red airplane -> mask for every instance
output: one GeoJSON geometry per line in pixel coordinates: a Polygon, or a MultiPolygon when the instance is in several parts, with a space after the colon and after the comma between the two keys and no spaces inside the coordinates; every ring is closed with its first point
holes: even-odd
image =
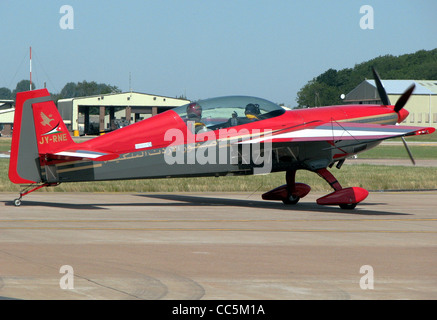
{"type": "MultiPolygon", "coordinates": [[[[46,89],[17,93],[9,172],[9,178],[13,183],[27,185],[13,203],[19,207],[23,196],[43,187],[55,186],[65,182],[100,181],[107,180],[244,175],[286,171],[286,184],[261,195],[264,200],[279,200],[287,204],[295,204],[309,193],[311,188],[306,184],[294,182],[296,171],[300,169],[308,170],[316,173],[328,182],[335,191],[318,199],[317,203],[321,205],[338,205],[344,209],[352,209],[367,197],[368,191],[359,187],[343,188],[329,170],[335,163],[339,169],[347,158],[376,146],[385,139],[434,133],[434,128],[404,126],[398,125],[409,115],[404,107],[413,91],[414,85],[407,89],[394,106],[390,102],[377,73],[373,71],[382,105],[342,105],[288,111],[272,102],[255,97],[235,96],[203,100],[173,109],[98,137],[79,143],[73,141],[50,95],[46,89]]],[[[414,161],[404,140],[410,159],[414,161]]]]}

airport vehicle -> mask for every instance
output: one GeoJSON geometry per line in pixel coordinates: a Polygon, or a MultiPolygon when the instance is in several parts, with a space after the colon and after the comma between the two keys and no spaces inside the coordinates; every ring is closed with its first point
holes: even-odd
{"type": "Polygon", "coordinates": [[[343,188],[328,169],[335,166],[340,169],[345,160],[352,156],[376,146],[385,139],[434,133],[434,128],[403,126],[399,125],[409,114],[404,108],[415,86],[408,88],[395,105],[391,105],[378,74],[374,71],[375,80],[383,105],[345,105],[293,110],[287,110],[269,101],[255,97],[237,96],[215,98],[198,101],[165,112],[81,143],[74,142],[46,89],[29,91],[17,94],[16,106],[9,172],[9,178],[13,183],[27,185],[14,202],[16,206],[20,206],[23,196],[44,187],[56,186],[61,183],[72,182],[114,180],[261,174],[282,171],[286,172],[285,184],[261,195],[264,200],[278,200],[286,204],[295,204],[310,192],[310,186],[295,181],[296,170],[308,170],[316,173],[328,182],[335,191],[318,199],[317,203],[321,205],[338,205],[344,209],[352,209],[368,196],[368,191],[359,187],[343,188]]]}

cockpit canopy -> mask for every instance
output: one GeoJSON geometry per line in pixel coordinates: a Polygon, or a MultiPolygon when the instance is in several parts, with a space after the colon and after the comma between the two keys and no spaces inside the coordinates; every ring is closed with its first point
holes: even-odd
{"type": "Polygon", "coordinates": [[[247,96],[229,96],[196,101],[173,109],[185,122],[193,121],[196,126],[196,133],[203,131],[215,130],[225,128],[241,125],[278,116],[286,111],[276,104],[264,99],[247,96]]]}

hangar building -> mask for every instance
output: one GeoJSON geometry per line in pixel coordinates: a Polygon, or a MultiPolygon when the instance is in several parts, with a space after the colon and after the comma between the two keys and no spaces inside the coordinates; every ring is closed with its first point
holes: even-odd
{"type": "Polygon", "coordinates": [[[14,108],[14,100],[0,100],[0,136],[8,136],[12,135],[12,131],[14,118],[14,113],[15,109],[14,108]]]}
{"type": "Polygon", "coordinates": [[[58,109],[65,123],[73,135],[76,136],[83,134],[92,134],[101,133],[108,130],[113,130],[118,128],[155,115],[170,109],[189,103],[189,100],[168,97],[134,92],[125,92],[127,93],[105,94],[93,96],[60,99],[57,103],[58,109]],[[93,123],[90,111],[91,107],[99,107],[99,114],[93,123]],[[105,112],[109,108],[109,115],[105,112]]]}
{"type": "MultiPolygon", "coordinates": [[[[416,87],[405,108],[410,113],[403,123],[404,125],[419,126],[429,126],[437,128],[437,80],[381,80],[392,105],[394,105],[403,93],[410,85],[414,83],[416,87]]],[[[382,104],[374,80],[365,80],[345,96],[344,102],[348,104],[382,104]]]]}

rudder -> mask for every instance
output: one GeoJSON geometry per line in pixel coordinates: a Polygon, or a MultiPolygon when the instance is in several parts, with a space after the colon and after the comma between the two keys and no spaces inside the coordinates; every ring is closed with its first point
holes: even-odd
{"type": "Polygon", "coordinates": [[[9,170],[9,178],[11,182],[19,184],[38,183],[42,181],[40,170],[40,156],[60,150],[74,143],[47,89],[41,89],[25,92],[17,93],[14,120],[14,126],[12,139],[10,163],[9,170]]]}

